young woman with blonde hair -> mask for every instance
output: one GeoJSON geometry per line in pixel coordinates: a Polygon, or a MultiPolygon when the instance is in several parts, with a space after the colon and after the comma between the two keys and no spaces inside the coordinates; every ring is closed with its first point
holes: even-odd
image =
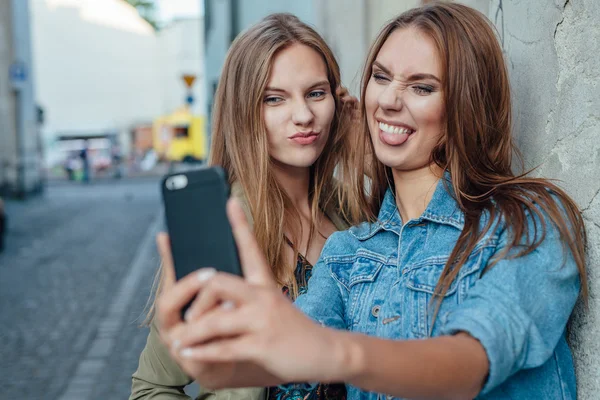
{"type": "Polygon", "coordinates": [[[271,385],[289,382],[347,382],[348,399],[418,398],[423,399],[576,399],[574,365],[564,331],[578,297],[586,298],[585,246],[586,238],[582,214],[566,193],[548,180],[513,173],[511,161],[514,148],[511,127],[511,101],[508,76],[502,51],[490,22],[477,11],[456,3],[437,2],[401,14],[382,30],[368,55],[362,85],[362,121],[365,146],[374,151],[370,199],[371,221],[332,235],[324,248],[305,295],[299,297],[294,308],[273,287],[269,269],[234,200],[228,208],[247,279],[219,273],[189,277],[167,287],[158,302],[158,317],[174,358],[194,367],[197,376],[216,388],[256,384],[271,385]],[[194,320],[182,321],[178,316],[180,307],[196,295],[194,320]],[[235,368],[236,375],[216,374],[226,368],[235,368]],[[226,310],[213,305],[226,301],[233,305],[226,310]]]}
{"type": "MultiPolygon", "coordinates": [[[[341,86],[339,68],[333,54],[324,41],[314,30],[291,14],[275,14],[267,17],[236,38],[227,55],[216,94],[213,112],[212,139],[209,164],[222,166],[228,174],[233,196],[240,200],[261,249],[265,254],[278,286],[291,300],[303,292],[326,239],[334,232],[364,219],[366,206],[360,193],[349,190],[356,187],[357,171],[352,160],[356,145],[349,129],[353,101],[341,86]]],[[[131,399],[170,398],[187,398],[183,388],[193,381],[173,361],[159,339],[158,330],[153,322],[146,347],[141,354],[139,367],[133,376],[131,399]]],[[[232,399],[264,398],[285,399],[293,395],[281,388],[245,389],[238,391],[203,391],[202,398],[232,399]]],[[[322,385],[305,390],[294,389],[293,396],[312,399],[344,399],[346,394],[344,385],[322,385]]],[[[168,248],[168,238],[163,233],[158,239],[160,248],[168,248]]],[[[186,318],[193,318],[192,309],[186,318]]]]}

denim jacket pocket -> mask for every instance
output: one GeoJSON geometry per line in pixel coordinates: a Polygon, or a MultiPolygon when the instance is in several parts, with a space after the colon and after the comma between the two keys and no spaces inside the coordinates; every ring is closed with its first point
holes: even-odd
{"type": "Polygon", "coordinates": [[[406,312],[410,312],[410,325],[413,335],[418,338],[429,337],[439,325],[438,320],[444,315],[463,301],[469,289],[478,278],[482,260],[482,252],[476,252],[470,256],[465,264],[444,295],[440,305],[433,331],[432,330],[433,316],[440,300],[439,298],[434,298],[435,290],[447,260],[447,257],[431,257],[413,266],[408,273],[406,282],[407,292],[406,303],[407,307],[406,312]]]}
{"type": "Polygon", "coordinates": [[[348,301],[346,309],[347,319],[354,328],[356,321],[362,320],[364,323],[365,319],[359,317],[366,312],[370,312],[373,304],[378,293],[377,287],[379,283],[377,279],[385,263],[366,255],[359,254],[350,260],[334,262],[330,262],[332,275],[338,282],[348,290],[348,301]]]}

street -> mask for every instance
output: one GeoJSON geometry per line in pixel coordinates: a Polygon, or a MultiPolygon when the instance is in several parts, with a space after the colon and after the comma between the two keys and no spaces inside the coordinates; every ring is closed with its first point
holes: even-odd
{"type": "Polygon", "coordinates": [[[125,399],[129,396],[132,372],[136,369],[140,352],[145,343],[148,329],[139,327],[144,319],[144,310],[159,262],[153,238],[162,225],[158,177],[114,182],[101,182],[84,185],[61,182],[50,184],[44,194],[23,202],[7,200],[8,230],[5,253],[0,254],[0,351],[1,399],[125,399]]]}

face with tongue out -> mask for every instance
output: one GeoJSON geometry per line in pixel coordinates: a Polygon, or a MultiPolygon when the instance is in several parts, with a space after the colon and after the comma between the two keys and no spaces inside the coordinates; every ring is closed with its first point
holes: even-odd
{"type": "Polygon", "coordinates": [[[429,166],[431,152],[443,131],[444,109],[441,79],[441,68],[435,44],[430,38],[413,27],[398,29],[390,34],[380,50],[372,66],[371,76],[366,89],[365,98],[365,108],[370,133],[377,159],[387,166],[399,171],[406,171],[419,169],[429,166]]]}

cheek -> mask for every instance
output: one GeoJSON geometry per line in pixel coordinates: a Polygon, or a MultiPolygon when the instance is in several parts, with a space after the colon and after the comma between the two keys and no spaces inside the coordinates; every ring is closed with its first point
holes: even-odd
{"type": "Polygon", "coordinates": [[[413,104],[413,108],[418,116],[417,124],[429,130],[433,130],[441,132],[444,111],[441,99],[437,97],[425,97],[417,99],[413,104]]]}
{"type": "Polygon", "coordinates": [[[324,126],[330,127],[332,122],[335,115],[335,100],[331,97],[322,102],[322,103],[318,113],[320,121],[320,123],[324,126]]]}
{"type": "Polygon", "coordinates": [[[283,122],[285,121],[285,117],[286,113],[284,107],[280,106],[281,107],[266,107],[263,113],[264,117],[264,121],[268,136],[270,142],[275,139],[279,136],[285,133],[284,128],[283,122]]]}
{"type": "Polygon", "coordinates": [[[372,117],[374,112],[378,106],[378,100],[379,92],[376,86],[370,81],[367,86],[365,93],[365,109],[367,112],[368,117],[372,117]]]}

